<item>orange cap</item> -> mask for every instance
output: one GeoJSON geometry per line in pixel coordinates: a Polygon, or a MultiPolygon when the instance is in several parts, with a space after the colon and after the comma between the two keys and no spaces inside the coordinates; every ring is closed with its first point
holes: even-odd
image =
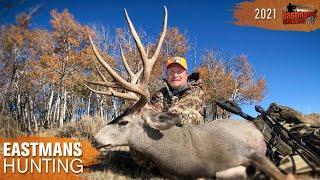
{"type": "Polygon", "coordinates": [[[172,57],[168,59],[166,64],[166,68],[170,67],[168,66],[170,65],[176,63],[174,64],[178,64],[180,65],[185,69],[187,70],[187,63],[186,59],[185,59],[181,57],[172,57]]]}

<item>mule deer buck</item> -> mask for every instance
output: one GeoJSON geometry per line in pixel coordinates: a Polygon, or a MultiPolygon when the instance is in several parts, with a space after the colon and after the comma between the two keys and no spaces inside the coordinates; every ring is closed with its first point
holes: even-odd
{"type": "Polygon", "coordinates": [[[238,169],[245,171],[245,167],[252,165],[275,179],[283,179],[287,177],[278,170],[264,155],[266,151],[266,146],[261,133],[254,125],[248,122],[243,122],[228,120],[215,121],[195,126],[187,127],[178,127],[174,125],[181,120],[181,116],[176,114],[168,113],[160,113],[143,107],[148,103],[150,96],[148,89],[148,84],[153,66],[158,56],[166,33],[167,23],[167,10],[164,6],[164,18],[162,31],[156,48],[152,57],[149,56],[142,43],[126,11],[125,14],[128,25],[140,54],[143,66],[141,70],[135,73],[130,69],[121,47],[120,48],[122,59],[130,78],[129,82],[124,79],[105,62],[98,52],[90,37],[91,44],[98,60],[108,73],[113,77],[114,81],[110,82],[106,78],[96,66],[98,73],[103,81],[88,81],[90,84],[103,86],[109,89],[106,91],[99,91],[87,86],[91,91],[101,94],[114,96],[137,101],[132,107],[103,127],[95,137],[96,141],[101,145],[100,148],[109,148],[126,145],[140,152],[155,163],[160,171],[165,175],[169,177],[182,177],[186,178],[203,177],[227,177],[238,178],[238,169]],[[126,90],[120,92],[115,89],[126,90]]]}

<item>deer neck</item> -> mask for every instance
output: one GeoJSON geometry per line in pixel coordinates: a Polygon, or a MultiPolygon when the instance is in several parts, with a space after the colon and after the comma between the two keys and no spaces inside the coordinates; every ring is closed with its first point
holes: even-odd
{"type": "Polygon", "coordinates": [[[128,142],[130,147],[138,151],[142,152],[151,153],[157,150],[162,149],[168,145],[169,144],[173,146],[180,146],[188,142],[189,133],[184,128],[174,127],[167,130],[161,131],[156,130],[148,126],[143,126],[139,128],[134,128],[129,137],[128,142]]]}

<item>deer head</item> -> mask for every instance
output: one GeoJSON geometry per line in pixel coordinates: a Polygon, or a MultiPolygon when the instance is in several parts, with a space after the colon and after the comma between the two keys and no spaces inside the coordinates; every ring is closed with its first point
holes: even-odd
{"type": "Polygon", "coordinates": [[[145,111],[137,113],[130,114],[119,119],[116,123],[108,124],[99,131],[95,138],[95,139],[99,146],[97,147],[98,149],[103,148],[110,148],[118,146],[130,145],[130,144],[143,136],[147,131],[152,132],[152,135],[159,134],[161,130],[169,129],[177,124],[181,120],[181,116],[177,114],[167,113],[168,112],[160,113],[153,110],[145,110],[145,111]]]}
{"type": "Polygon", "coordinates": [[[142,62],[142,67],[136,74],[131,70],[126,60],[126,58],[120,45],[119,47],[123,63],[130,78],[128,82],[114,70],[110,66],[101,56],[92,41],[91,37],[89,37],[94,52],[99,62],[112,77],[114,81],[108,81],[96,65],[97,72],[103,81],[86,81],[90,84],[102,86],[109,89],[106,91],[98,91],[86,85],[91,91],[99,94],[113,96],[136,101],[134,105],[126,110],[119,116],[107,124],[96,136],[96,140],[101,144],[114,146],[127,144],[127,138],[132,130],[146,125],[158,130],[168,129],[174,125],[181,119],[179,115],[168,113],[158,113],[152,110],[146,110],[143,112],[137,112],[140,110],[149,102],[150,96],[148,85],[153,67],[159,55],[162,44],[166,33],[167,23],[167,10],[164,6],[164,17],[162,30],[154,54],[149,58],[148,53],[145,49],[130,19],[126,10],[125,13],[126,20],[139,52],[142,62]],[[122,90],[122,93],[116,90],[122,90]],[[127,92],[123,92],[124,89],[127,92]]]}

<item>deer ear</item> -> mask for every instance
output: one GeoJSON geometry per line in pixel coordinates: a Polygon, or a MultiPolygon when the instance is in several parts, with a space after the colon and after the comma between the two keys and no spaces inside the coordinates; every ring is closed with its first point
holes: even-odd
{"type": "Polygon", "coordinates": [[[146,124],[154,129],[161,130],[165,130],[170,128],[174,126],[181,121],[182,118],[181,115],[167,112],[161,112],[163,113],[159,113],[153,114],[151,117],[150,115],[148,116],[144,119],[146,124]]]}

